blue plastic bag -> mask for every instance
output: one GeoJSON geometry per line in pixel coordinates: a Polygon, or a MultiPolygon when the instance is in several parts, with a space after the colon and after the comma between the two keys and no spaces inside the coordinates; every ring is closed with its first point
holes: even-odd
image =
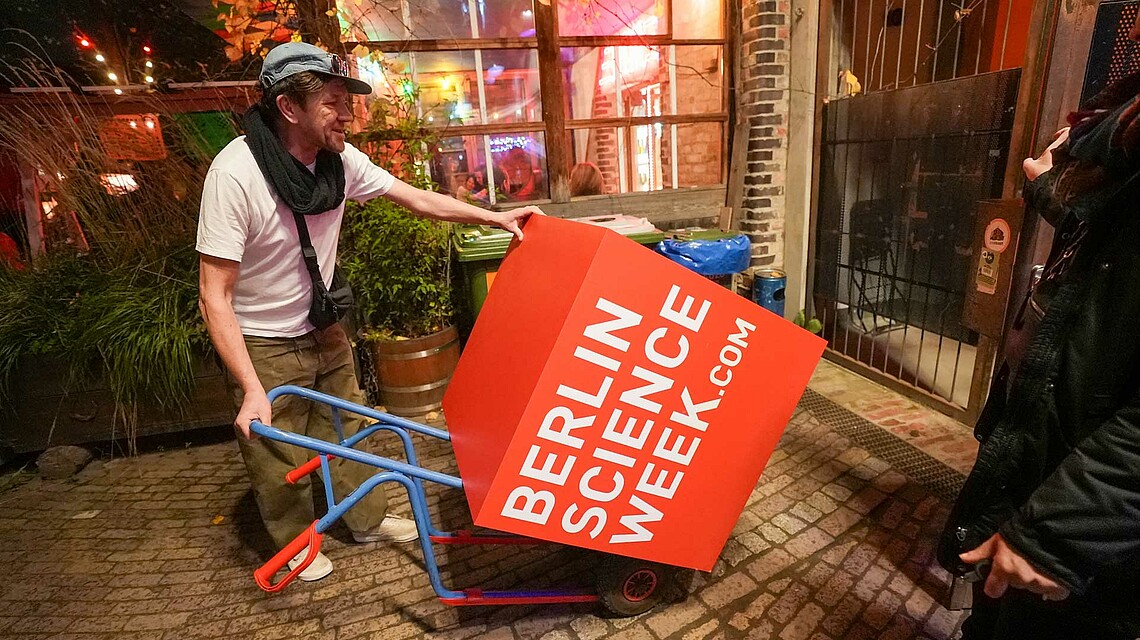
{"type": "Polygon", "coordinates": [[[666,239],[660,242],[656,248],[658,252],[677,263],[699,274],[707,276],[717,276],[742,272],[750,266],[751,255],[750,242],[747,236],[742,234],[733,237],[716,240],[683,240],[666,239]]]}

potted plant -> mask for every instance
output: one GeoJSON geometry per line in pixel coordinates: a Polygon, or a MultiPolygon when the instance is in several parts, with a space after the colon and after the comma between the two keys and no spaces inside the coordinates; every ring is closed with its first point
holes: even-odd
{"type": "MultiPolygon", "coordinates": [[[[382,197],[363,204],[351,204],[346,210],[341,239],[341,265],[354,290],[357,307],[356,319],[362,328],[358,333],[370,358],[375,380],[371,381],[380,402],[392,413],[409,416],[422,415],[438,409],[459,356],[459,336],[454,326],[450,279],[449,228],[445,223],[422,218],[382,197]]],[[[354,141],[379,164],[410,185],[426,189],[435,188],[426,168],[438,136],[426,128],[416,110],[416,90],[405,80],[394,95],[379,95],[371,105],[369,125],[354,141]]]]}

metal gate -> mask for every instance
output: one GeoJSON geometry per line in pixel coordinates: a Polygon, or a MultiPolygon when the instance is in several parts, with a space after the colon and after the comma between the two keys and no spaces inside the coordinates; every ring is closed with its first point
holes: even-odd
{"type": "Polygon", "coordinates": [[[967,0],[959,5],[943,0],[831,0],[821,31],[821,45],[829,48],[828,64],[819,66],[834,97],[825,103],[820,123],[811,275],[814,313],[823,323],[830,356],[961,418],[969,416],[975,369],[993,354],[990,348],[979,350],[979,335],[961,323],[967,282],[977,258],[972,246],[977,201],[1002,197],[1020,76],[1019,64],[1024,54],[1027,22],[1018,12],[1029,4],[1018,0],[967,0]]]}

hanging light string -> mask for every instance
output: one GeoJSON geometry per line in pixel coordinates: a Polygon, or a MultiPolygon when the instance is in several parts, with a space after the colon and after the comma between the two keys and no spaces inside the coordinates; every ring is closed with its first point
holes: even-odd
{"type": "MultiPolygon", "coordinates": [[[[94,61],[100,65],[100,71],[105,77],[117,86],[128,80],[126,72],[122,78],[109,64],[106,57],[99,49],[91,38],[78,31],[75,36],[80,51],[88,53],[93,57],[94,61]]],[[[153,60],[153,47],[149,44],[144,44],[141,48],[143,56],[143,68],[140,73],[146,85],[155,86],[155,66],[153,60]]],[[[123,90],[116,86],[113,92],[117,95],[123,95],[123,90]]]]}
{"type": "Polygon", "coordinates": [[[153,85],[155,81],[154,76],[154,65],[151,58],[153,51],[152,47],[148,44],[144,44],[142,48],[144,55],[144,66],[143,75],[146,84],[153,85]]]}

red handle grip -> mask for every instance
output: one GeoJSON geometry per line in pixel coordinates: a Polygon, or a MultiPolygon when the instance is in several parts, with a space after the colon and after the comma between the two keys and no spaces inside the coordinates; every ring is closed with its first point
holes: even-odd
{"type": "Polygon", "coordinates": [[[279,591],[285,587],[312,563],[318,555],[323,535],[316,532],[315,527],[319,521],[315,521],[283,549],[275,555],[261,567],[254,571],[255,580],[259,587],[265,591],[272,593],[279,591]],[[309,551],[301,563],[275,584],[271,582],[274,575],[307,546],[309,551]]]}
{"type": "MultiPolygon", "coordinates": [[[[304,477],[320,468],[321,464],[321,460],[320,456],[316,456],[301,466],[287,473],[285,477],[287,483],[294,484],[304,477]]],[[[330,460],[335,459],[336,456],[330,454],[328,457],[330,460]]]]}

